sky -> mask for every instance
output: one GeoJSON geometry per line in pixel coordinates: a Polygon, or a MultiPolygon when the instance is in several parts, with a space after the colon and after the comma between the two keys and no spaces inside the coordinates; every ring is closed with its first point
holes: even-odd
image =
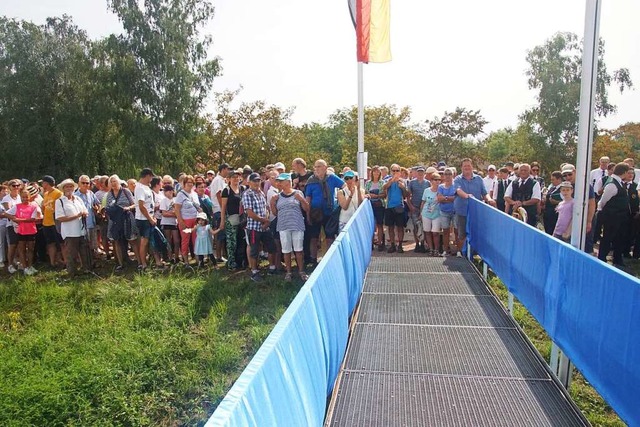
{"type": "MultiPolygon", "coordinates": [[[[573,32],[583,38],[586,0],[539,0],[532,2],[517,0],[457,0],[441,1],[391,0],[391,45],[393,61],[383,64],[369,64],[364,66],[364,100],[366,105],[394,104],[411,107],[413,123],[439,117],[459,106],[480,111],[489,123],[485,131],[517,126],[519,114],[535,104],[535,92],[528,90],[525,72],[527,51],[543,43],[557,32],[573,32]]],[[[213,91],[234,90],[243,85],[239,101],[263,100],[281,107],[295,107],[293,123],[326,122],[331,112],[357,104],[357,73],[355,33],[348,11],[347,0],[213,0],[216,15],[203,32],[214,37],[209,56],[221,58],[223,73],[213,84],[213,91]]],[[[638,88],[621,94],[614,87],[610,88],[610,102],[618,106],[618,113],[600,121],[601,128],[613,128],[631,121],[640,121],[640,6],[639,0],[603,0],[600,35],[606,42],[605,62],[610,73],[621,67],[627,67],[638,88]]],[[[107,10],[106,0],[1,0],[0,14],[43,24],[47,16],[68,15],[93,38],[121,32],[122,28],[115,16],[107,10]]],[[[213,112],[211,101],[206,110],[213,112]]]]}

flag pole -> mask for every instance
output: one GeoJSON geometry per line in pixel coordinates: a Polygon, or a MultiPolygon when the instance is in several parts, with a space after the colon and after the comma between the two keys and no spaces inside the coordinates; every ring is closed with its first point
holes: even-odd
{"type": "MultiPolygon", "coordinates": [[[[601,10],[601,0],[586,0],[585,26],[582,65],[577,159],[576,164],[575,194],[576,204],[573,210],[571,244],[580,250],[584,250],[586,245],[589,196],[589,174],[591,169],[592,149],[594,137],[594,117],[598,59],[599,37],[599,30],[601,10]]],[[[573,367],[571,361],[561,352],[557,375],[561,382],[567,390],[570,386],[573,367]]]]}
{"type": "Polygon", "coordinates": [[[364,150],[364,112],[363,89],[363,62],[358,61],[357,65],[358,83],[358,141],[357,164],[357,168],[360,179],[361,186],[364,186],[364,183],[367,177],[366,173],[367,169],[367,154],[364,150]]]}

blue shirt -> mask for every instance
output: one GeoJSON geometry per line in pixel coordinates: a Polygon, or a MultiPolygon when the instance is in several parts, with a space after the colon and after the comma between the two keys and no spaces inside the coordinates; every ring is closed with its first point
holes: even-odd
{"type": "MultiPolygon", "coordinates": [[[[387,208],[391,208],[398,207],[403,205],[403,193],[398,184],[398,182],[393,182],[386,188],[387,196],[387,208]]],[[[418,206],[419,208],[419,203],[418,206]]]]}
{"type": "Polygon", "coordinates": [[[325,181],[328,187],[328,192],[329,200],[326,199],[323,194],[322,185],[320,181],[317,177],[313,176],[308,180],[305,189],[305,196],[310,198],[310,208],[322,208],[325,214],[330,214],[335,203],[335,190],[343,187],[345,183],[342,179],[337,176],[329,173],[325,178],[325,181]]]}
{"type": "MultiPolygon", "coordinates": [[[[444,184],[440,184],[438,187],[438,193],[446,197],[454,197],[453,200],[457,197],[456,192],[456,187],[452,184],[449,188],[445,188],[444,184]]],[[[440,211],[444,213],[454,213],[454,201],[449,201],[451,202],[440,202],[440,211]]]]}
{"type": "MultiPolygon", "coordinates": [[[[478,174],[473,174],[472,179],[465,179],[462,174],[455,177],[453,186],[456,190],[460,188],[466,193],[474,196],[476,199],[483,200],[487,193],[483,180],[478,174]]],[[[463,216],[467,216],[468,199],[461,197],[456,197],[454,201],[454,207],[456,215],[463,216]]]]}

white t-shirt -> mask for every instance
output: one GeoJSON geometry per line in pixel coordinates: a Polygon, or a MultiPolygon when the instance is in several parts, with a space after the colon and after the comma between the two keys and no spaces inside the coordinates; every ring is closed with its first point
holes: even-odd
{"type": "Polygon", "coordinates": [[[213,180],[210,185],[209,190],[210,188],[210,196],[213,206],[213,213],[220,212],[221,208],[216,195],[217,193],[222,191],[226,185],[225,179],[221,175],[217,175],[213,180]]]}
{"type": "MultiPolygon", "coordinates": [[[[82,212],[88,212],[84,203],[79,197],[74,196],[72,200],[65,196],[64,196],[55,201],[55,219],[68,216],[74,216],[82,212]]],[[[84,235],[84,231],[81,217],[70,221],[61,222],[61,234],[63,239],[70,237],[81,237],[84,235]]]]}
{"type": "MultiPolygon", "coordinates": [[[[16,195],[16,199],[12,198],[10,194],[7,194],[2,200],[0,203],[4,204],[8,204],[8,208],[10,209],[12,207],[16,205],[14,204],[20,203],[20,197],[16,195]]],[[[16,227],[17,229],[17,224],[7,219],[5,219],[7,228],[8,227],[16,227]]]]}
{"type": "Polygon", "coordinates": [[[175,198],[173,199],[175,204],[181,205],[181,215],[183,219],[195,219],[198,213],[198,209],[200,208],[200,205],[197,193],[194,191],[188,193],[184,190],[180,190],[175,198]]]}
{"type": "MultiPolygon", "coordinates": [[[[160,205],[160,212],[167,211],[172,211],[173,213],[174,207],[174,198],[170,199],[165,197],[165,198],[161,200],[160,205]]],[[[170,225],[177,226],[177,221],[176,217],[172,217],[162,216],[160,222],[161,225],[170,225]]]]}
{"type": "Polygon", "coordinates": [[[149,186],[143,184],[139,182],[136,185],[134,192],[135,206],[135,219],[140,220],[147,220],[147,218],[142,212],[139,206],[139,201],[143,201],[146,208],[150,215],[153,216],[154,206],[153,193],[149,186]]]}

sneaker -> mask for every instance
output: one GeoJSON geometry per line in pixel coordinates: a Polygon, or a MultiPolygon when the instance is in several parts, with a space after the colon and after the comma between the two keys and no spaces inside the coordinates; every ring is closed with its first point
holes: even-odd
{"type": "Polygon", "coordinates": [[[461,258],[462,258],[462,255],[460,251],[459,251],[456,253],[456,257],[461,258]]]}
{"type": "Polygon", "coordinates": [[[263,280],[259,273],[260,272],[255,272],[257,273],[252,273],[251,278],[252,281],[255,282],[262,282],[263,280]]]}
{"type": "Polygon", "coordinates": [[[300,274],[299,274],[302,281],[307,281],[309,277],[305,272],[300,272],[300,274]]]}
{"type": "Polygon", "coordinates": [[[9,264],[8,271],[10,274],[14,274],[18,271],[15,266],[11,264],[10,266],[9,264]]]}
{"type": "Polygon", "coordinates": [[[402,245],[399,245],[397,248],[397,253],[404,253],[404,250],[402,245]]]}
{"type": "Polygon", "coordinates": [[[292,280],[292,274],[291,272],[287,272],[284,277],[284,281],[289,282],[293,281],[292,280]]]}
{"type": "Polygon", "coordinates": [[[387,250],[387,253],[392,253],[396,252],[396,247],[395,245],[391,245],[387,250]]]}

